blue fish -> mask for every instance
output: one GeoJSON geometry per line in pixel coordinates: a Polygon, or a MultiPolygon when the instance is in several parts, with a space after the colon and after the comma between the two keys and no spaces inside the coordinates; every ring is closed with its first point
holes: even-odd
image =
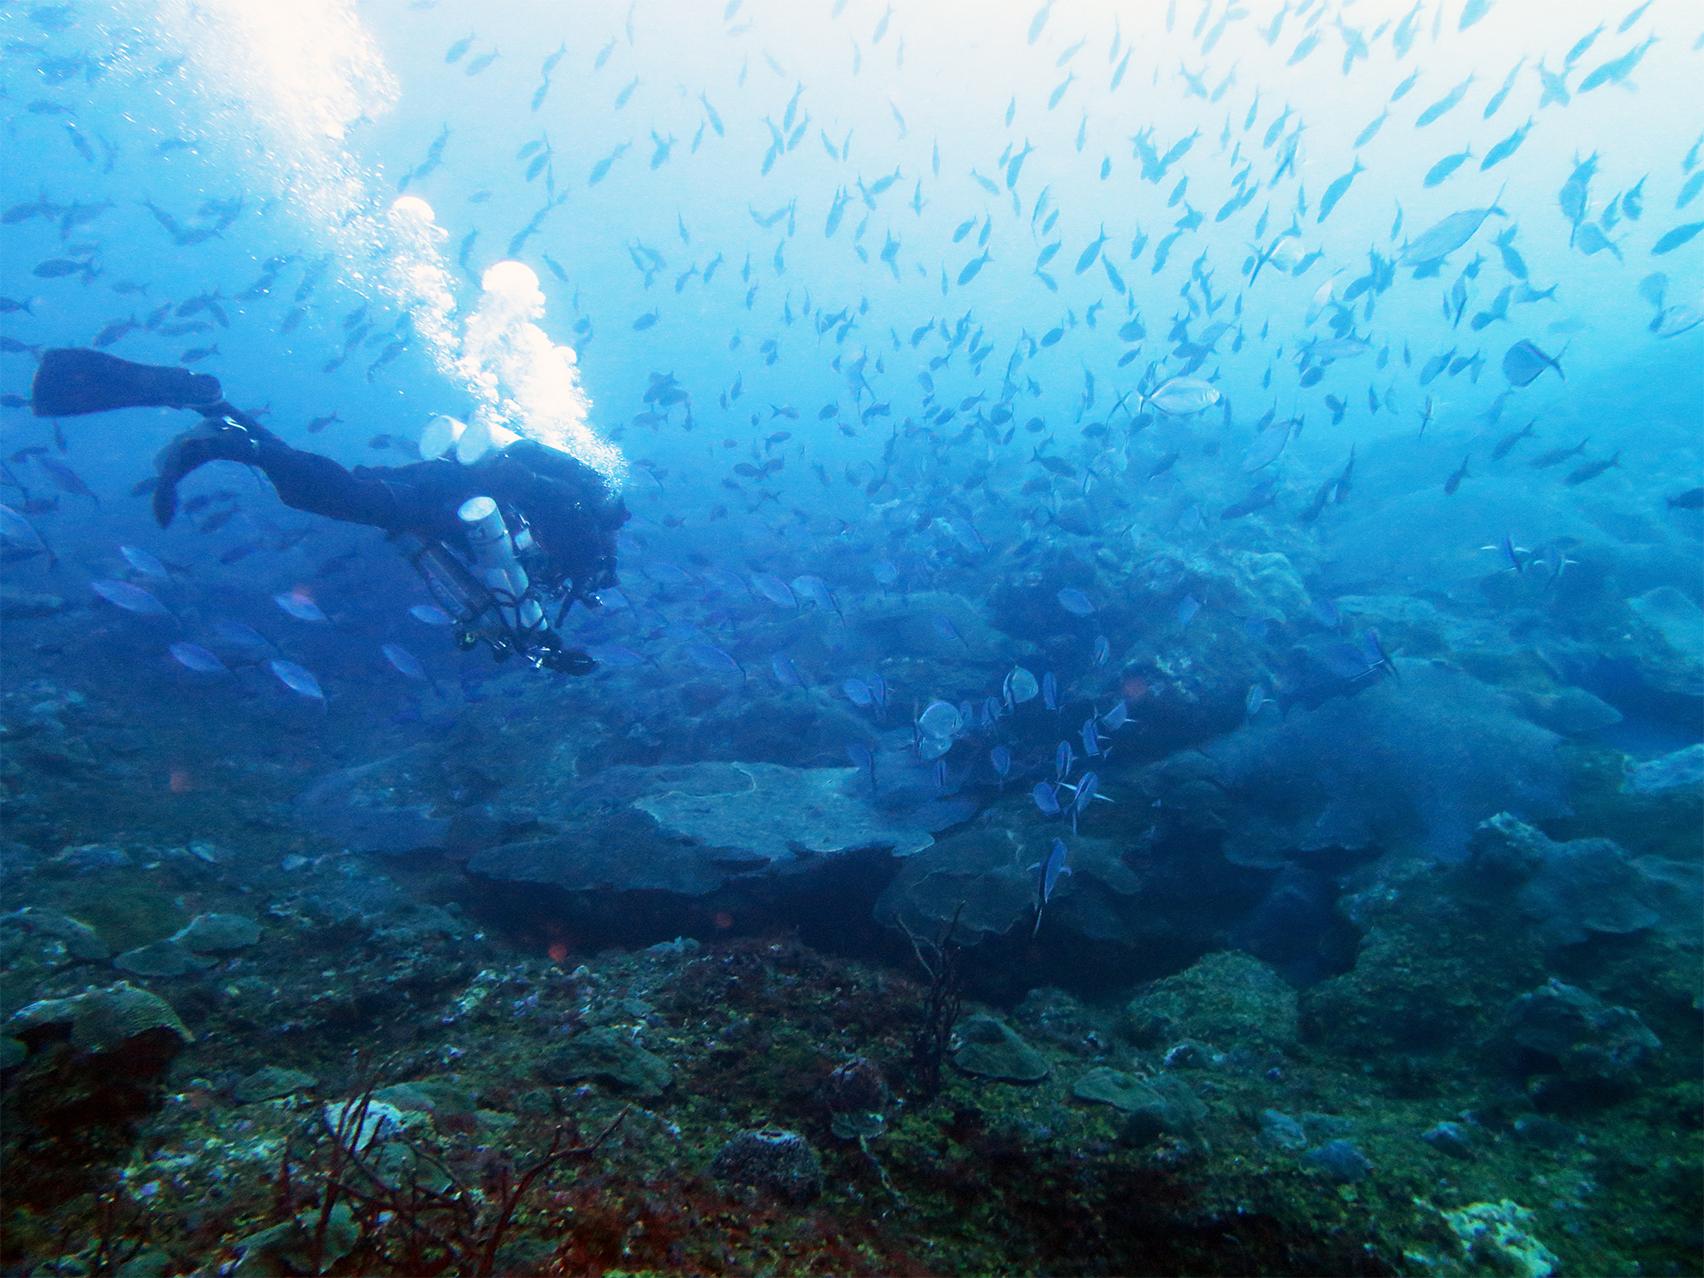
{"type": "Polygon", "coordinates": [[[175,620],[172,613],[151,593],[130,583],[114,580],[97,580],[90,583],[91,590],[109,603],[123,610],[142,616],[163,617],[175,620]]]}
{"type": "Polygon", "coordinates": [[[196,673],[225,675],[230,673],[229,669],[217,655],[200,645],[189,642],[177,642],[169,646],[170,654],[180,665],[196,673]]]}
{"type": "Polygon", "coordinates": [[[272,659],[267,664],[268,668],[280,682],[297,695],[325,704],[325,695],[317,679],[310,671],[296,663],[281,659],[272,659]]]}
{"type": "Polygon", "coordinates": [[[872,791],[876,790],[876,781],[875,758],[871,750],[859,742],[846,745],[845,752],[853,766],[867,773],[872,791]]]}
{"type": "Polygon", "coordinates": [[[1056,787],[1045,782],[1039,782],[1032,789],[1032,799],[1042,814],[1050,816],[1059,816],[1062,810],[1058,800],[1056,787]]]}
{"type": "Polygon", "coordinates": [[[1028,868],[1038,872],[1036,895],[1036,918],[1032,938],[1038,933],[1044,910],[1051,898],[1061,877],[1072,872],[1067,863],[1068,849],[1063,839],[1055,837],[1052,841],[1047,855],[1039,862],[1028,868]]]}
{"type": "Polygon", "coordinates": [[[401,645],[392,642],[381,645],[381,652],[392,667],[406,678],[418,682],[430,682],[430,678],[418,658],[401,645]]]}
{"type": "Polygon", "coordinates": [[[744,668],[730,653],[716,645],[706,642],[698,641],[689,643],[683,649],[690,660],[696,665],[708,671],[720,673],[738,672],[744,682],[746,675],[744,668]]]}
{"type": "Polygon", "coordinates": [[[1056,598],[1063,609],[1075,616],[1084,617],[1093,615],[1097,610],[1093,603],[1084,592],[1073,587],[1063,587],[1057,593],[1056,598]]]}

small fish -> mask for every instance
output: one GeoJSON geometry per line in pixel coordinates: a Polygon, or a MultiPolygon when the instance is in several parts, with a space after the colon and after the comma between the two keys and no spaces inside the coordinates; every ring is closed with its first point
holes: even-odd
{"type": "Polygon", "coordinates": [[[57,566],[57,558],[34,526],[24,514],[8,505],[0,504],[0,543],[22,557],[38,554],[47,554],[50,566],[57,566]]]}
{"type": "Polygon", "coordinates": [[[1582,454],[1590,439],[1589,435],[1572,448],[1560,448],[1547,451],[1529,463],[1531,468],[1542,469],[1554,466],[1570,458],[1582,454]]]}
{"type": "Polygon", "coordinates": [[[141,326],[134,316],[127,318],[113,321],[104,326],[91,342],[94,347],[103,349],[113,344],[129,333],[141,326]]]}
{"type": "Polygon", "coordinates": [[[1032,800],[1042,813],[1049,816],[1059,816],[1062,811],[1058,798],[1056,786],[1045,782],[1038,782],[1032,789],[1032,800]]]}
{"type": "Polygon", "coordinates": [[[228,675],[232,672],[217,655],[201,645],[181,640],[170,645],[168,650],[173,659],[188,670],[203,674],[228,675]]]}
{"type": "Polygon", "coordinates": [[[1566,380],[1560,361],[1560,354],[1554,358],[1543,351],[1529,340],[1522,339],[1509,347],[1502,361],[1502,369],[1507,380],[1516,387],[1528,386],[1548,369],[1554,369],[1562,380],[1566,380]]]}
{"type": "Polygon", "coordinates": [[[329,623],[329,619],[313,599],[305,592],[299,589],[294,591],[281,592],[273,596],[274,603],[288,615],[300,621],[312,623],[329,623]]]}
{"type": "Polygon", "coordinates": [[[991,260],[991,254],[985,250],[982,254],[968,262],[961,270],[957,280],[958,284],[962,286],[972,281],[991,260]]]}
{"type": "Polygon", "coordinates": [[[1704,220],[1676,226],[1659,238],[1651,249],[1652,255],[1663,255],[1689,242],[1704,229],[1704,220]]]}
{"type": "Polygon", "coordinates": [[[1044,910],[1051,898],[1061,877],[1072,872],[1066,863],[1069,852],[1062,838],[1054,838],[1047,854],[1040,862],[1029,867],[1038,872],[1036,895],[1036,918],[1032,938],[1038,933],[1044,910]]]}
{"type": "Polygon", "coordinates": [[[1421,112],[1416,121],[1415,128],[1423,128],[1434,122],[1456,106],[1462,99],[1475,77],[1470,74],[1442,97],[1421,112]]]}
{"type": "Polygon", "coordinates": [[[171,580],[171,574],[164,564],[154,555],[138,547],[122,544],[119,549],[121,555],[134,570],[143,576],[158,580],[171,580]]]}
{"type": "Polygon", "coordinates": [[[1500,460],[1505,456],[1522,440],[1532,435],[1537,419],[1533,418],[1524,427],[1501,438],[1494,447],[1491,454],[1492,460],[1500,460]]]}
{"type": "Polygon", "coordinates": [[[1056,780],[1061,782],[1071,771],[1075,762],[1075,752],[1069,740],[1061,740],[1058,745],[1055,754],[1055,762],[1056,780]]]}
{"type": "Polygon", "coordinates": [[[1326,219],[1338,203],[1348,191],[1356,176],[1365,170],[1356,156],[1350,170],[1332,182],[1322,197],[1315,221],[1321,223],[1326,219]]]}
{"type": "Polygon", "coordinates": [[[779,607],[796,611],[800,608],[798,600],[791,588],[784,580],[770,573],[759,572],[751,575],[750,584],[753,592],[779,607]]]}
{"type": "Polygon", "coordinates": [[[784,687],[804,688],[805,682],[793,659],[787,653],[779,652],[771,656],[771,670],[778,684],[784,687]]]}
{"type": "Polygon", "coordinates": [[[1535,121],[1530,117],[1525,123],[1517,128],[1510,134],[1492,146],[1481,161],[1480,170],[1485,171],[1495,166],[1513,154],[1523,144],[1535,121]]]}
{"type": "Polygon", "coordinates": [[[1145,406],[1150,406],[1169,416],[1188,416],[1216,405],[1222,398],[1221,392],[1210,383],[1194,377],[1175,377],[1167,380],[1150,393],[1138,396],[1139,402],[1145,406]]]}
{"type": "Polygon", "coordinates": [[[90,262],[63,258],[45,260],[34,267],[32,273],[38,277],[46,279],[60,278],[81,272],[91,276],[93,272],[90,262]]]}
{"type": "Polygon", "coordinates": [[[1646,39],[1621,56],[1603,63],[1585,77],[1579,85],[1577,92],[1583,94],[1609,83],[1624,83],[1657,39],[1653,36],[1646,39]]]}
{"type": "Polygon", "coordinates": [[[99,504],[99,497],[72,467],[50,454],[40,454],[35,457],[36,463],[47,473],[57,487],[67,494],[88,498],[99,504]]]}
{"type": "Polygon", "coordinates": [[[325,695],[316,677],[308,670],[297,663],[275,658],[266,663],[269,671],[290,690],[303,698],[325,703],[325,695]]]}
{"type": "Polygon", "coordinates": [[[1464,479],[1469,477],[1468,458],[1465,456],[1461,464],[1446,480],[1444,486],[1444,492],[1448,495],[1453,495],[1457,490],[1464,479]]]}
{"type": "Polygon", "coordinates": [[[1428,170],[1423,179],[1423,186],[1429,189],[1440,184],[1453,174],[1460,165],[1472,157],[1472,149],[1470,147],[1446,156],[1438,161],[1428,170]]]}
{"type": "Polygon", "coordinates": [[[1399,258],[1402,264],[1423,269],[1433,262],[1439,262],[1468,242],[1490,216],[1508,216],[1499,206],[1493,204],[1488,206],[1461,210],[1441,220],[1404,246],[1399,258]]]}
{"type": "Polygon", "coordinates": [[[713,644],[701,640],[686,644],[683,650],[691,661],[702,669],[719,673],[735,672],[740,674],[742,681],[747,677],[744,667],[727,651],[713,644]]]}
{"type": "Polygon", "coordinates": [[[1577,486],[1597,477],[1609,469],[1619,467],[1619,450],[1609,458],[1596,460],[1583,464],[1569,473],[1564,481],[1567,486],[1577,486]]]}
{"type": "Polygon", "coordinates": [[[1107,231],[1102,223],[1098,236],[1084,248],[1077,260],[1074,270],[1076,274],[1080,275],[1086,273],[1099,257],[1108,239],[1107,231]]]}
{"type": "Polygon", "coordinates": [[[164,617],[175,620],[173,614],[150,592],[126,582],[114,580],[97,580],[90,583],[91,590],[105,601],[123,610],[142,616],[164,617]]]}
{"type": "Polygon", "coordinates": [[[1034,674],[1020,665],[1008,673],[1003,681],[1002,694],[1007,705],[1013,707],[1026,703],[1039,695],[1040,688],[1034,674]]]}
{"type": "Polygon", "coordinates": [[[399,644],[388,642],[381,645],[381,652],[389,664],[399,673],[411,680],[424,683],[432,682],[418,658],[399,644]]]}
{"type": "Polygon", "coordinates": [[[1245,722],[1252,722],[1266,706],[1272,706],[1278,704],[1265,695],[1265,691],[1259,683],[1251,684],[1245,699],[1245,722]]]}
{"type": "Polygon", "coordinates": [[[424,624],[436,627],[448,627],[454,624],[454,618],[442,608],[429,604],[417,604],[410,607],[409,612],[416,620],[424,624]]]}
{"type": "Polygon", "coordinates": [[[1073,616],[1084,617],[1093,616],[1098,609],[1083,591],[1073,587],[1063,587],[1057,593],[1056,598],[1062,608],[1073,616]]]}

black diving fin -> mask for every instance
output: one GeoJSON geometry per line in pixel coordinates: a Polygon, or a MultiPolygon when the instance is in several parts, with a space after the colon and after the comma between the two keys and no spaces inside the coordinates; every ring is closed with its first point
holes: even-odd
{"type": "Polygon", "coordinates": [[[222,401],[222,387],[217,378],[176,367],[138,364],[94,350],[79,348],[56,348],[45,351],[33,383],[31,401],[34,414],[39,417],[73,416],[136,407],[194,408],[211,406],[222,401]]]}

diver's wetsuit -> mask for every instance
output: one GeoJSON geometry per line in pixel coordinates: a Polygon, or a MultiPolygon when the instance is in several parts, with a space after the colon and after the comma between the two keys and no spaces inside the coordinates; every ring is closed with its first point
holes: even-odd
{"type": "Polygon", "coordinates": [[[507,513],[524,517],[544,558],[540,574],[552,589],[569,582],[573,598],[615,583],[615,534],[629,514],[595,471],[575,459],[531,441],[521,440],[470,465],[442,459],[391,467],[345,467],[330,458],[294,448],[225,400],[217,378],[179,368],[138,364],[92,350],[64,348],[45,351],[31,393],[37,416],[70,416],[143,406],[191,409],[205,417],[202,426],[179,437],[162,455],[154,513],[163,526],[176,514],[176,483],[199,466],[216,459],[241,462],[265,472],[283,503],[303,511],[460,547],[466,544],[457,509],[471,496],[490,496],[507,513]]]}
{"type": "Polygon", "coordinates": [[[573,458],[529,440],[519,441],[470,465],[445,459],[388,467],[345,467],[328,457],[296,449],[244,415],[237,418],[243,428],[192,441],[191,467],[213,460],[241,461],[264,472],[282,501],[289,507],[338,520],[371,525],[388,531],[461,546],[464,532],[456,512],[467,499],[484,494],[525,518],[555,580],[569,580],[578,594],[615,584],[615,534],[629,514],[596,472],[573,458]]]}

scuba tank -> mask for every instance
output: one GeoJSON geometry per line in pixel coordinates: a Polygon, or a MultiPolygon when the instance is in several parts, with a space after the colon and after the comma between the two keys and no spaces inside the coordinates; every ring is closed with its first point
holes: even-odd
{"type": "Polygon", "coordinates": [[[405,547],[409,560],[423,578],[432,594],[455,617],[458,644],[466,650],[480,644],[487,645],[499,661],[516,655],[528,664],[572,675],[588,675],[597,663],[583,651],[565,647],[553,628],[521,559],[534,545],[523,521],[512,534],[494,498],[479,495],[464,502],[457,511],[467,551],[461,554],[440,542],[406,536],[405,547]]]}
{"type": "Polygon", "coordinates": [[[530,580],[518,557],[516,546],[495,500],[488,496],[476,496],[463,503],[458,511],[469,549],[471,565],[491,593],[506,628],[524,635],[549,630],[543,608],[530,589],[530,580]]]}

